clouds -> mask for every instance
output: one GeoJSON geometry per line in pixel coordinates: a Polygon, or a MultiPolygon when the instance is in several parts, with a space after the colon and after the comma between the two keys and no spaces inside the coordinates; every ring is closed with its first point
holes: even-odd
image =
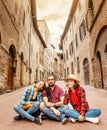
{"type": "Polygon", "coordinates": [[[68,17],[72,2],[72,0],[43,0],[45,1],[41,0],[37,0],[36,2],[37,6],[37,18],[40,19],[45,19],[47,23],[47,25],[51,33],[55,34],[56,33],[58,37],[58,34],[60,38],[60,36],[63,32],[63,30],[67,20],[67,16],[68,17]]]}

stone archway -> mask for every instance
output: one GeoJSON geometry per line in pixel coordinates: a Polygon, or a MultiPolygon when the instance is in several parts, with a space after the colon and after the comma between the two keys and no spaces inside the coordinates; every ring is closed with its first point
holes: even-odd
{"type": "Polygon", "coordinates": [[[90,73],[89,66],[89,62],[87,58],[85,58],[83,62],[83,66],[84,74],[84,83],[86,84],[90,84],[90,73]]]}
{"type": "Polygon", "coordinates": [[[9,52],[8,65],[8,75],[7,86],[7,90],[12,90],[13,88],[13,78],[14,74],[13,76],[14,72],[16,72],[16,68],[14,66],[14,62],[16,54],[16,50],[14,45],[11,45],[9,48],[9,52]]]}
{"type": "Polygon", "coordinates": [[[106,69],[107,63],[106,58],[105,49],[107,42],[107,26],[106,26],[102,28],[99,33],[97,37],[97,38],[94,51],[94,58],[95,56],[94,63],[94,72],[95,86],[99,88],[106,88],[107,90],[107,85],[106,81],[107,77],[107,67],[106,69]]]}

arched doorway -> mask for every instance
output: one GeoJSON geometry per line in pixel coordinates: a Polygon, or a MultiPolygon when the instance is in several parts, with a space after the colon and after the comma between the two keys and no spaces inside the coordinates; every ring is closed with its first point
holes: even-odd
{"type": "Polygon", "coordinates": [[[107,67],[106,52],[107,36],[107,26],[104,26],[99,32],[99,33],[97,37],[94,51],[94,59],[95,57],[94,62],[94,72],[95,86],[99,88],[107,88],[107,82],[106,84],[107,74],[107,69],[106,65],[107,67]]]}
{"type": "Polygon", "coordinates": [[[24,59],[23,52],[21,52],[21,56],[20,69],[20,85],[23,86],[23,61],[24,59]]]}
{"type": "Polygon", "coordinates": [[[102,64],[101,55],[99,51],[98,50],[96,54],[97,60],[97,72],[99,79],[98,80],[101,87],[102,89],[104,87],[103,80],[103,75],[102,64]]]}
{"type": "Polygon", "coordinates": [[[83,66],[84,74],[84,83],[86,84],[90,84],[90,74],[89,67],[89,63],[87,58],[85,58],[83,62],[83,66]]]}
{"type": "Polygon", "coordinates": [[[9,53],[8,64],[8,75],[7,86],[7,90],[12,90],[13,88],[13,74],[15,70],[14,69],[14,61],[16,53],[14,45],[11,45],[9,49],[9,53]]]}

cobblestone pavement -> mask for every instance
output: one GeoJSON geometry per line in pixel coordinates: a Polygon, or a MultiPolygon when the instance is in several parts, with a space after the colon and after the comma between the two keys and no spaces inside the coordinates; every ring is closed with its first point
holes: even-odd
{"type": "MultiPolygon", "coordinates": [[[[15,104],[19,104],[20,98],[25,88],[25,87],[10,93],[5,94],[1,95],[0,96],[0,130],[35,130],[35,129],[40,130],[107,130],[107,104],[106,106],[107,98],[107,91],[99,89],[96,89],[90,86],[84,86],[87,95],[87,99],[89,103],[91,108],[100,108],[102,111],[102,113],[100,117],[100,123],[98,124],[93,124],[88,122],[80,123],[77,122],[73,124],[73,123],[68,122],[67,124],[63,125],[59,122],[50,120],[45,120],[43,121],[41,126],[38,125],[34,123],[27,120],[15,121],[14,122],[13,117],[17,115],[13,109],[13,105],[15,104]]],[[[56,83],[64,89],[65,84],[64,83],[63,81],[57,81],[56,83]]]]}

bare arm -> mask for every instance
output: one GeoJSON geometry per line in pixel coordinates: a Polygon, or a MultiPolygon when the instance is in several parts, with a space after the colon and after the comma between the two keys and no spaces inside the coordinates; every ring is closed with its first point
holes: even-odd
{"type": "Polygon", "coordinates": [[[54,104],[55,107],[59,107],[63,105],[64,97],[63,95],[61,98],[60,96],[60,101],[55,103],[54,104]]]}
{"type": "Polygon", "coordinates": [[[44,97],[43,100],[46,106],[49,107],[54,107],[54,103],[49,102],[47,97],[44,97]]]}

